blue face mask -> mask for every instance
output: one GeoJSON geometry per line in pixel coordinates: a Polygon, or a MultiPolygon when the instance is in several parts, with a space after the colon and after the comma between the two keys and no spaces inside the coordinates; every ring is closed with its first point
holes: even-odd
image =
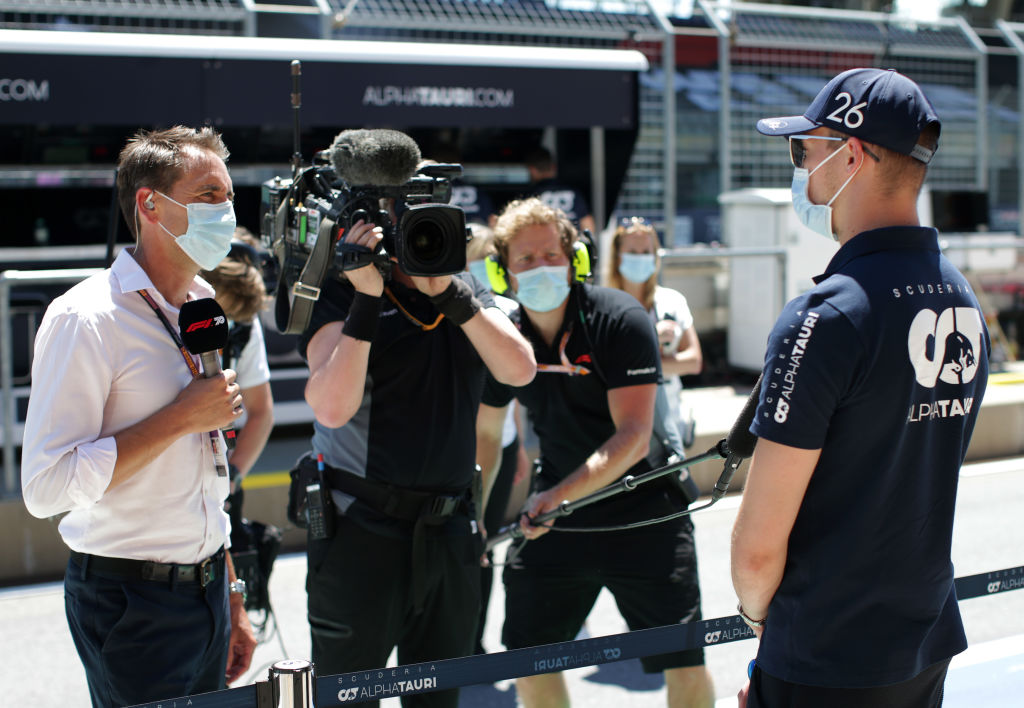
{"type": "Polygon", "coordinates": [[[656,261],[653,253],[622,253],[619,268],[619,273],[627,280],[637,284],[646,282],[655,272],[656,268],[656,261]]]}
{"type": "Polygon", "coordinates": [[[486,262],[484,259],[468,262],[468,271],[485,285],[485,286],[490,287],[489,278],[487,273],[486,262]]]}
{"type": "Polygon", "coordinates": [[[190,258],[204,270],[214,270],[229,252],[231,241],[235,233],[236,219],[231,200],[216,204],[209,204],[201,202],[182,204],[155,189],[154,192],[177,205],[186,209],[188,224],[186,232],[178,237],[173,234],[161,223],[157,222],[165,232],[174,237],[177,244],[190,258]]]}
{"type": "Polygon", "coordinates": [[[842,150],[836,150],[823,160],[810,172],[805,168],[794,168],[791,190],[793,207],[801,223],[811,230],[825,237],[838,241],[838,235],[832,230],[832,209],[831,205],[856,174],[859,168],[847,179],[832,198],[824,205],[815,204],[810,200],[808,192],[809,176],[842,150]]]}
{"type": "Polygon", "coordinates": [[[516,296],[524,308],[537,312],[547,312],[555,309],[565,301],[570,291],[567,266],[541,266],[516,274],[518,285],[516,296]]]}

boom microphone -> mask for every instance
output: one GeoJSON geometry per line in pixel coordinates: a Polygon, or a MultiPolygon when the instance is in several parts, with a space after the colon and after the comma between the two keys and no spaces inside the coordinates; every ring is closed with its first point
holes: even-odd
{"type": "Polygon", "coordinates": [[[720,445],[720,452],[726,459],[724,469],[711,494],[712,503],[722,498],[726,492],[733,476],[742,461],[752,455],[757,441],[757,436],[750,432],[749,428],[753,421],[759,401],[763,373],[757,380],[742,410],[732,426],[726,439],[720,445]]]}
{"type": "MultiPolygon", "coordinates": [[[[184,302],[180,309],[178,322],[182,341],[189,352],[200,356],[204,378],[211,378],[222,373],[221,359],[218,350],[227,346],[229,331],[226,315],[220,305],[211,297],[184,302]]],[[[222,429],[228,449],[233,449],[235,445],[235,432],[233,424],[230,423],[222,429]]]]}
{"type": "Polygon", "coordinates": [[[338,176],[351,186],[397,186],[407,184],[416,173],[417,167],[421,160],[420,150],[412,138],[399,131],[383,129],[342,131],[335,139],[329,151],[330,162],[338,176]]]}

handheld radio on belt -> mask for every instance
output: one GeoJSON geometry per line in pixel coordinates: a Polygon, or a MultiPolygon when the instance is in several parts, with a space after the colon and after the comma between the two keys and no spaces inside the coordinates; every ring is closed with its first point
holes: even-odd
{"type": "Polygon", "coordinates": [[[334,534],[335,514],[330,494],[330,489],[323,486],[325,468],[323,454],[317,454],[317,470],[319,474],[318,479],[306,485],[308,535],[311,540],[322,540],[331,538],[334,534]]]}

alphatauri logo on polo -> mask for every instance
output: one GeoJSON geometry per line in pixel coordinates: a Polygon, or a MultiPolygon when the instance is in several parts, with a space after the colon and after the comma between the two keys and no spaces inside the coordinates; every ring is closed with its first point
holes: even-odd
{"type": "Polygon", "coordinates": [[[982,324],[981,316],[977,309],[970,307],[947,308],[937,315],[932,309],[921,309],[911,323],[908,338],[908,353],[916,375],[917,382],[923,387],[934,388],[939,380],[951,384],[964,384],[973,380],[978,370],[978,354],[981,350],[982,324]]]}

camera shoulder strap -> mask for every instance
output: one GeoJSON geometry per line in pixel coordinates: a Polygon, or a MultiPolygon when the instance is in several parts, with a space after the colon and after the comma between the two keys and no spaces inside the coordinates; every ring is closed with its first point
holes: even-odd
{"type": "Polygon", "coordinates": [[[297,280],[288,288],[279,288],[277,307],[277,323],[283,334],[302,334],[310,322],[314,305],[319,298],[322,283],[333,260],[336,223],[328,218],[322,218],[319,228],[316,242],[297,280]],[[286,313],[281,311],[287,307],[286,313]]]}

